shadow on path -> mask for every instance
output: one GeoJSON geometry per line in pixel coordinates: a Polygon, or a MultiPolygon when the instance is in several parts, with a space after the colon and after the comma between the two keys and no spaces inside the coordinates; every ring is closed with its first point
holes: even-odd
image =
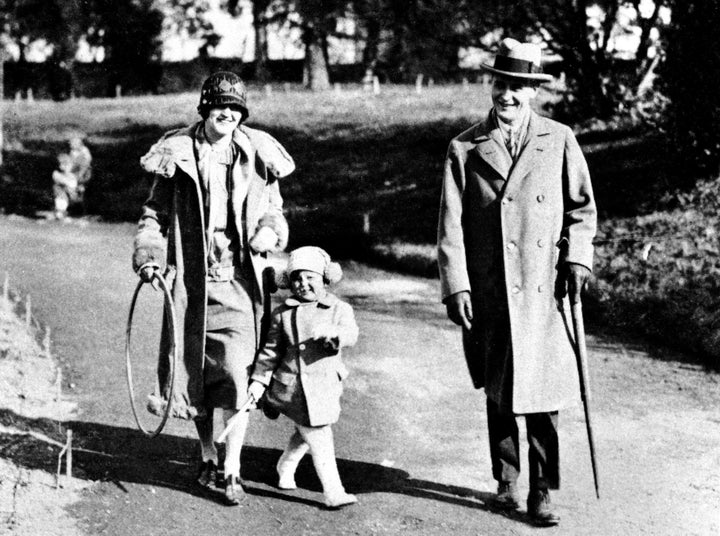
{"type": "MultiPolygon", "coordinates": [[[[0,409],[0,425],[28,433],[20,434],[0,432],[0,456],[28,469],[42,470],[55,475],[57,468],[59,447],[51,442],[64,443],[66,428],[73,430],[73,477],[87,480],[110,482],[126,493],[125,483],[165,487],[216,502],[223,500],[220,491],[205,491],[194,485],[197,462],[197,441],[179,436],[162,435],[151,439],[134,429],[79,421],[58,422],[43,418],[37,419],[26,418],[8,409],[0,409]]],[[[526,523],[524,516],[517,512],[504,512],[490,506],[491,493],[413,478],[404,470],[376,464],[340,458],[337,463],[347,490],[357,494],[381,492],[398,494],[497,513],[526,523]]],[[[276,482],[275,464],[281,453],[279,449],[246,445],[242,452],[242,476],[249,494],[318,507],[319,503],[291,493],[274,491],[276,482]]],[[[306,456],[298,467],[296,479],[299,488],[317,492],[323,491],[314,470],[310,456],[306,456]]]]}

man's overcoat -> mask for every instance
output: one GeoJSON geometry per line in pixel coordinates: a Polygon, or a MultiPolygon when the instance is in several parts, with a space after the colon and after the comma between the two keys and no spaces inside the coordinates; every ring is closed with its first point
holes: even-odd
{"type": "MultiPolygon", "coordinates": [[[[587,165],[572,131],[566,126],[531,112],[524,148],[514,163],[492,116],[457,136],[449,145],[444,173],[438,233],[438,257],[443,301],[456,292],[470,291],[474,312],[472,332],[464,334],[466,356],[474,384],[478,388],[485,386],[489,398],[518,414],[552,411],[574,404],[578,397],[578,376],[571,343],[554,295],[559,259],[591,268],[596,224],[596,209],[587,165]],[[498,333],[498,326],[507,326],[502,314],[509,320],[509,334],[498,333]],[[509,340],[509,344],[497,344],[498,340],[509,340]]],[[[566,299],[564,307],[569,312],[566,299]]]]}
{"type": "MultiPolygon", "coordinates": [[[[195,151],[195,135],[202,123],[167,133],[141,160],[142,167],[155,176],[150,196],[143,207],[135,242],[134,269],[147,262],[156,262],[161,266],[172,289],[177,324],[178,356],[174,386],[173,415],[182,418],[192,418],[204,415],[203,369],[204,365],[207,293],[206,282],[208,267],[207,233],[201,183],[195,151]]],[[[244,244],[263,226],[271,227],[279,237],[276,249],[284,249],[288,238],[288,227],[282,211],[283,202],[277,179],[294,171],[294,163],[279,143],[266,133],[242,126],[233,132],[233,140],[240,149],[234,176],[243,176],[244,182],[237,178],[230,192],[235,228],[241,231],[244,244]],[[237,208],[245,205],[244,216],[237,208]]],[[[266,255],[245,247],[254,275],[253,299],[257,334],[256,341],[260,343],[269,305],[264,280],[269,276],[266,255]]],[[[158,412],[167,401],[170,338],[166,321],[163,326],[159,364],[160,394],[150,397],[149,410],[158,412]]]]}

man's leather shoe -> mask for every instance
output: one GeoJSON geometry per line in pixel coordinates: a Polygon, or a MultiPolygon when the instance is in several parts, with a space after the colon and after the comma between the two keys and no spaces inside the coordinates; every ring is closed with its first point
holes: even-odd
{"type": "Polygon", "coordinates": [[[238,505],[247,498],[245,491],[239,477],[235,476],[228,476],[225,481],[225,498],[228,505],[238,505]]]}
{"type": "Polygon", "coordinates": [[[553,512],[551,504],[549,492],[543,489],[531,490],[528,496],[527,507],[528,514],[532,521],[537,526],[548,527],[558,525],[560,521],[560,517],[553,512]]]}
{"type": "Polygon", "coordinates": [[[201,462],[197,478],[197,483],[201,486],[205,488],[211,488],[215,486],[217,477],[217,466],[212,460],[201,462]]]}
{"type": "Polygon", "coordinates": [[[492,503],[495,507],[506,510],[514,510],[520,508],[520,498],[519,496],[516,482],[512,481],[503,482],[498,482],[498,490],[496,496],[492,499],[492,503]]]}

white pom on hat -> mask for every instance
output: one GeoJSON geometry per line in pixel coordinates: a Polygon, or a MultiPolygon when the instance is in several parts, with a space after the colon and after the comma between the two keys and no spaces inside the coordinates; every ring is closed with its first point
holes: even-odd
{"type": "Polygon", "coordinates": [[[342,270],[339,264],[331,261],[330,255],[321,248],[313,246],[306,246],[295,249],[291,252],[287,267],[282,278],[284,283],[292,272],[299,270],[309,270],[323,275],[325,282],[329,284],[333,284],[339,282],[342,277],[342,270]]]}

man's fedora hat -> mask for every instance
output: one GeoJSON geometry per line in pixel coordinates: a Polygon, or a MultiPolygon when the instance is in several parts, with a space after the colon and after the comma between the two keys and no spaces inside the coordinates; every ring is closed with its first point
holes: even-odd
{"type": "Polygon", "coordinates": [[[541,63],[541,49],[539,45],[528,43],[523,43],[511,38],[506,38],[501,41],[493,66],[483,62],[482,68],[496,75],[512,79],[541,82],[548,82],[554,79],[552,75],[543,73],[541,63]]]}

